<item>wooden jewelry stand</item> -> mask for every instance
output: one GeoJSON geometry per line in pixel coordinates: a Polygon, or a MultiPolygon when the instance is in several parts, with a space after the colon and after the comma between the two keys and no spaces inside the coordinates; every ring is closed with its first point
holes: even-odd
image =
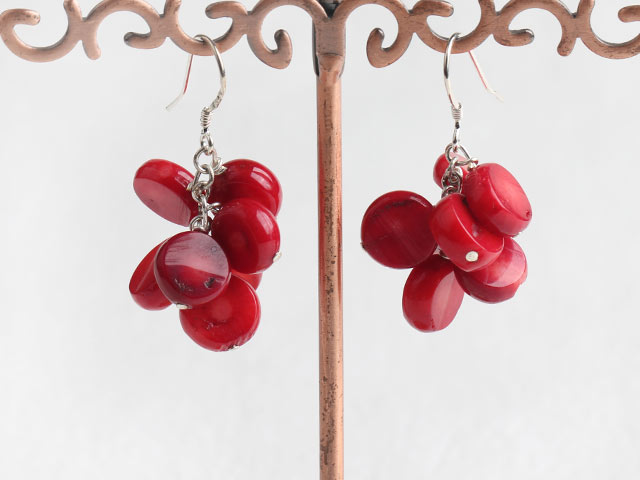
{"type": "MultiPolygon", "coordinates": [[[[398,35],[389,47],[383,47],[384,32],[375,28],[369,36],[366,49],[369,61],[374,67],[384,67],[398,60],[405,53],[415,33],[427,46],[444,53],[448,40],[432,31],[426,21],[430,15],[445,17],[453,15],[453,7],[443,0],[420,0],[409,10],[398,0],[260,0],[250,12],[240,3],[233,1],[218,1],[206,7],[206,14],[210,19],[229,18],[233,21],[227,32],[215,41],[221,52],[229,50],[245,35],[254,54],[267,65],[280,69],[287,67],[292,59],[292,42],[286,31],[278,30],[274,36],[277,47],[273,51],[264,44],[261,32],[265,17],[274,9],[287,5],[299,6],[312,17],[317,89],[319,256],[320,446],[320,480],[343,480],[343,361],[342,312],[342,219],[341,163],[342,143],[341,112],[341,75],[345,61],[346,21],[352,11],[362,5],[373,4],[383,6],[395,16],[398,24],[398,35]]],[[[32,62],[49,62],[65,56],[81,41],[88,58],[96,59],[101,55],[96,34],[102,21],[113,13],[123,11],[135,12],[147,22],[149,33],[127,33],[124,41],[133,48],[150,49],[160,47],[168,37],[181,49],[197,55],[213,55],[208,46],[186,34],[179,25],[178,14],[182,0],[165,0],[164,13],[159,13],[144,0],[103,0],[84,18],[76,0],[64,0],[63,5],[68,17],[68,30],[60,41],[48,47],[34,47],[26,44],[15,34],[15,25],[38,25],[40,17],[36,11],[14,8],[0,13],[0,37],[15,55],[32,62]]],[[[534,36],[530,30],[509,30],[513,18],[523,11],[536,8],[550,11],[562,25],[562,36],[557,53],[565,56],[571,53],[578,38],[593,52],[604,57],[619,59],[632,57],[640,53],[640,35],[625,43],[614,44],[603,41],[592,30],[590,20],[596,0],[581,0],[574,14],[560,0],[511,0],[498,12],[492,0],[478,0],[482,16],[475,30],[455,42],[453,53],[462,53],[475,48],[491,35],[503,46],[520,46],[532,43],[534,36]]],[[[623,8],[619,12],[619,19],[624,22],[640,21],[640,4],[623,8]]]]}

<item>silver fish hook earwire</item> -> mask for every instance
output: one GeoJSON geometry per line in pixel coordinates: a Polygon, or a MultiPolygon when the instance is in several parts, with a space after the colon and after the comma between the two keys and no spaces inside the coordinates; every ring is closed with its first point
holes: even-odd
{"type": "MultiPolygon", "coordinates": [[[[216,204],[209,204],[208,200],[215,176],[223,173],[226,169],[222,164],[221,160],[216,151],[210,130],[213,111],[219,107],[226,92],[226,71],[219,51],[214,41],[206,35],[200,34],[195,37],[210,47],[216,60],[220,75],[220,87],[216,97],[211,104],[203,108],[200,119],[201,125],[200,146],[193,158],[193,163],[196,170],[193,181],[189,184],[188,189],[199,206],[200,214],[191,220],[191,230],[197,230],[208,232],[210,227],[209,212],[215,213],[220,206],[216,204]],[[204,162],[199,159],[203,156],[210,158],[204,162]]],[[[184,82],[184,86],[176,99],[167,106],[166,110],[171,110],[177,105],[187,92],[192,69],[194,55],[190,53],[187,65],[187,69],[184,82]]]]}
{"type": "MultiPolygon", "coordinates": [[[[462,176],[462,172],[461,167],[474,168],[478,160],[472,157],[461,143],[460,138],[461,122],[463,115],[463,108],[462,103],[457,100],[453,92],[450,77],[450,62],[454,43],[459,39],[460,33],[454,33],[449,39],[445,50],[443,70],[445,87],[447,95],[451,105],[451,110],[454,123],[454,131],[452,141],[447,147],[445,151],[446,157],[450,164],[445,173],[442,180],[443,192],[443,196],[456,192],[461,188],[462,176]]],[[[486,90],[502,102],[502,97],[490,86],[481,68],[479,63],[472,50],[468,51],[475,68],[486,90]]]]}
{"type": "MultiPolygon", "coordinates": [[[[205,35],[200,34],[193,37],[207,44],[212,50],[218,66],[220,75],[220,88],[218,94],[211,104],[203,109],[203,114],[205,111],[209,114],[219,107],[226,92],[226,87],[227,83],[226,76],[226,71],[219,51],[216,44],[212,39],[205,35]]],[[[167,110],[171,110],[180,102],[187,92],[193,63],[194,55],[190,54],[188,61],[183,88],[179,94],[166,108],[167,110]]]]}
{"type": "MultiPolygon", "coordinates": [[[[452,54],[453,44],[460,38],[460,33],[455,33],[449,38],[445,52],[443,69],[445,86],[448,97],[451,104],[452,110],[462,110],[462,106],[461,102],[457,101],[452,89],[450,77],[450,61],[452,54]]],[[[490,86],[486,77],[472,49],[469,54],[476,70],[486,90],[497,98],[498,100],[503,101],[502,97],[490,86]]]]}

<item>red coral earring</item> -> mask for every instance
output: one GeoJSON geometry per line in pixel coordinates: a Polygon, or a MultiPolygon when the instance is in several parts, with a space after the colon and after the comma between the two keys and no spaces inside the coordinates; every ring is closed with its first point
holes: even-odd
{"type": "MultiPolygon", "coordinates": [[[[182,327],[189,337],[204,348],[216,351],[225,351],[246,343],[254,334],[259,324],[260,306],[256,292],[264,271],[279,257],[280,235],[276,218],[282,202],[282,192],[278,180],[268,168],[252,160],[240,159],[221,164],[210,134],[212,112],[220,105],[226,89],[226,75],[220,54],[214,42],[203,34],[196,37],[212,48],[220,70],[221,88],[213,103],[202,110],[200,146],[194,157],[195,176],[177,164],[164,160],[151,160],[139,167],[134,179],[134,190],[142,202],[161,217],[191,229],[165,240],[148,253],[133,273],[129,287],[133,300],[147,310],[162,310],[173,303],[179,307],[182,327]]],[[[194,56],[190,56],[185,88],[174,104],[184,95],[194,56]]]]}
{"type": "MultiPolygon", "coordinates": [[[[392,268],[413,268],[405,285],[402,304],[404,316],[411,325],[422,331],[436,331],[445,328],[452,322],[460,307],[465,293],[478,300],[489,303],[497,303],[512,298],[527,276],[527,262],[523,251],[513,238],[526,228],[531,220],[532,210],[528,199],[519,183],[504,167],[494,163],[479,164],[477,159],[471,157],[460,142],[460,125],[462,117],[462,104],[454,99],[449,78],[449,64],[452,48],[460,34],[454,34],[449,40],[445,53],[444,70],[445,84],[451,105],[455,126],[453,140],[436,162],[433,174],[435,182],[442,188],[442,199],[434,206],[417,193],[401,191],[387,193],[372,203],[364,215],[361,232],[363,248],[379,263],[392,268]]],[[[469,53],[487,90],[495,94],[488,85],[474,55],[469,53]]]]}

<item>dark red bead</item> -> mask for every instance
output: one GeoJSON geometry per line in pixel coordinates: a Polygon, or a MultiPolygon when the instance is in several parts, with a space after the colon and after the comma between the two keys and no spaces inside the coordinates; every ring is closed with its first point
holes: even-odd
{"type": "Polygon", "coordinates": [[[249,198],[261,204],[272,212],[274,216],[278,214],[282,201],[282,189],[276,176],[266,167],[254,161],[245,159],[239,159],[225,163],[226,171],[215,177],[210,198],[210,203],[219,203],[223,204],[239,198],[249,198]]]}
{"type": "Polygon", "coordinates": [[[222,294],[209,303],[186,310],[181,310],[179,315],[183,329],[191,339],[204,348],[215,351],[226,351],[242,345],[252,338],[258,328],[260,317],[260,306],[257,295],[252,287],[244,281],[232,275],[229,285],[222,294]]]}
{"type": "Polygon", "coordinates": [[[199,213],[197,203],[193,200],[191,192],[187,191],[187,187],[194,178],[192,174],[180,166],[167,160],[150,160],[142,165],[135,174],[133,185],[136,193],[143,203],[156,213],[167,220],[188,227],[192,219],[199,213]]]}
{"type": "Polygon", "coordinates": [[[130,292],[135,302],[144,309],[151,310],[161,310],[166,308],[172,304],[165,296],[160,289],[155,278],[154,269],[155,258],[157,252],[163,244],[163,242],[149,252],[140,263],[132,275],[129,286],[130,292]]]}
{"type": "Polygon", "coordinates": [[[450,262],[438,255],[434,255],[428,260],[411,271],[404,288],[402,303],[404,316],[411,325],[420,331],[427,332],[439,331],[447,327],[454,319],[462,303],[465,293],[456,280],[453,266],[450,262]]]}
{"type": "Polygon", "coordinates": [[[457,269],[456,274],[459,283],[466,293],[478,300],[488,303],[498,303],[512,298],[516,293],[520,285],[527,279],[527,263],[525,255],[520,246],[512,239],[507,237],[501,254],[490,266],[471,272],[464,272],[457,269]]]}
{"type": "Polygon", "coordinates": [[[434,209],[430,223],[432,232],[440,248],[453,264],[464,271],[473,271],[486,267],[496,260],[502,251],[504,243],[503,237],[497,235],[482,227],[472,216],[461,194],[451,194],[442,199],[434,209]]]}
{"type": "Polygon", "coordinates": [[[232,270],[231,274],[240,278],[248,283],[256,290],[257,290],[262,281],[263,273],[251,274],[245,274],[238,272],[232,270]]]}
{"type": "MultiPolygon", "coordinates": [[[[442,154],[437,160],[434,166],[433,176],[434,181],[438,187],[442,188],[442,179],[445,173],[450,164],[449,160],[447,159],[446,154],[442,154]]],[[[468,167],[460,167],[462,171],[463,180],[467,176],[468,172],[468,167]]],[[[464,158],[458,155],[459,158],[463,159],[464,158]]]]}
{"type": "Polygon", "coordinates": [[[405,191],[394,191],[380,197],[372,203],[365,213],[361,227],[361,237],[363,249],[373,258],[380,263],[391,268],[411,268],[421,263],[432,255],[437,245],[429,227],[433,206],[425,199],[416,193],[405,191]]]}
{"type": "Polygon", "coordinates": [[[511,236],[515,236],[526,228],[532,219],[532,210],[531,205],[522,187],[509,171],[497,164],[488,163],[480,165],[471,171],[463,183],[463,188],[462,192],[473,215],[482,225],[496,233],[511,236]]]}
{"type": "Polygon", "coordinates": [[[155,260],[154,273],[159,286],[166,297],[174,303],[191,307],[209,302],[222,293],[229,282],[230,272],[229,265],[225,254],[221,247],[215,240],[205,233],[195,231],[181,233],[167,240],[159,249],[155,260]]]}
{"type": "Polygon", "coordinates": [[[227,256],[230,265],[232,269],[241,273],[249,274],[260,273],[272,265],[280,247],[280,234],[276,219],[270,211],[259,203],[247,198],[242,198],[227,202],[215,216],[212,223],[211,234],[221,246],[227,256]]]}

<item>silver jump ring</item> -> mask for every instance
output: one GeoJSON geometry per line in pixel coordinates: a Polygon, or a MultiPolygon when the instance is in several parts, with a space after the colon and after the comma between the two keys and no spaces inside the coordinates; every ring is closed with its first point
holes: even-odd
{"type": "Polygon", "coordinates": [[[456,144],[458,145],[452,143],[447,146],[445,152],[446,158],[450,163],[458,160],[453,157],[453,153],[461,152],[464,157],[468,160],[472,160],[472,159],[465,147],[461,144],[456,144]]]}
{"type": "Polygon", "coordinates": [[[193,161],[194,166],[199,174],[207,173],[207,171],[204,167],[208,164],[200,164],[199,159],[203,154],[207,155],[206,149],[203,145],[196,153],[194,156],[193,161]]]}

